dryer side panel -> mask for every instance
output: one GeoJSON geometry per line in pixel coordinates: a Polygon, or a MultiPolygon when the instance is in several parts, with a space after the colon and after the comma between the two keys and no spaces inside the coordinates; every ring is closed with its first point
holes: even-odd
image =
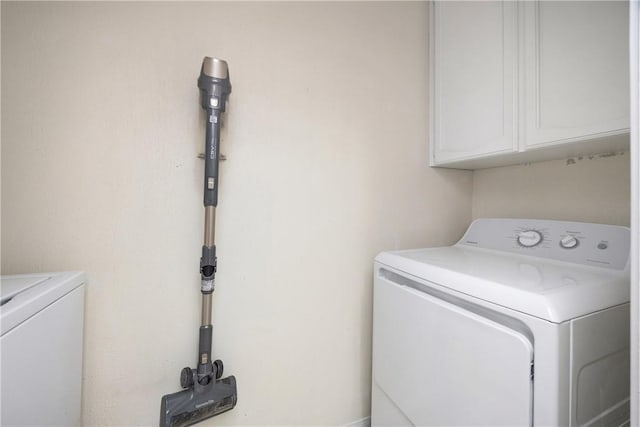
{"type": "MultiPolygon", "coordinates": [[[[532,391],[531,368],[533,357],[533,345],[526,336],[504,325],[418,290],[395,282],[377,272],[374,284],[373,388],[378,387],[412,424],[426,426],[532,426],[532,391]]],[[[376,418],[373,410],[372,426],[382,425],[376,418]]]]}
{"type": "Polygon", "coordinates": [[[629,399],[630,381],[630,358],[629,303],[574,320],[571,325],[571,350],[572,354],[571,385],[572,390],[571,415],[572,426],[590,427],[601,426],[618,426],[628,424],[630,417],[630,403],[629,399]]]}

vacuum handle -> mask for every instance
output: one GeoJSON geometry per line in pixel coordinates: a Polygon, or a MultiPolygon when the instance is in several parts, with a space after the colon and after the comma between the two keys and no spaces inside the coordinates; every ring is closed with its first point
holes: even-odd
{"type": "Polygon", "coordinates": [[[225,111],[227,98],[231,92],[231,86],[227,63],[223,60],[217,58],[205,57],[202,64],[200,75],[198,79],[198,87],[200,91],[200,101],[202,108],[207,112],[206,127],[204,202],[205,207],[217,206],[219,149],[220,149],[220,137],[221,115],[225,111]]]}
{"type": "Polygon", "coordinates": [[[220,110],[209,109],[207,112],[207,119],[205,141],[205,163],[204,186],[204,206],[217,206],[218,198],[218,179],[220,143],[220,110]]]}

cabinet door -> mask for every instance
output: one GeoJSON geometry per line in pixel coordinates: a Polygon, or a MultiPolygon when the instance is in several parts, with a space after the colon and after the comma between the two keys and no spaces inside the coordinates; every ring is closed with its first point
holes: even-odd
{"type": "Polygon", "coordinates": [[[517,58],[516,51],[517,4],[513,2],[489,1],[475,2],[469,1],[431,2],[430,15],[430,83],[431,161],[432,165],[513,151],[518,148],[515,139],[515,107],[517,58]]]}
{"type": "Polygon", "coordinates": [[[537,1],[520,3],[521,13],[520,27],[522,32],[521,56],[523,73],[520,120],[522,141],[525,149],[546,145],[608,136],[627,132],[629,125],[628,3],[623,1],[537,1]]]}

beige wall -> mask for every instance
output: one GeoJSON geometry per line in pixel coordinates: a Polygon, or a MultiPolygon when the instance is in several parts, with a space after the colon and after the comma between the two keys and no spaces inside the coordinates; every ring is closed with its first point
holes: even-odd
{"type": "Polygon", "coordinates": [[[475,171],[473,181],[473,218],[492,217],[509,217],[551,219],[613,224],[629,226],[630,220],[630,169],[629,154],[626,152],[613,155],[593,156],[550,161],[475,171]]]}
{"type": "Polygon", "coordinates": [[[203,55],[216,55],[228,59],[234,87],[223,132],[223,162],[217,234],[219,261],[218,286],[214,299],[214,353],[238,379],[240,400],[236,409],[207,423],[219,425],[340,425],[369,415],[371,294],[371,259],[379,250],[453,243],[474,217],[508,216],[629,224],[629,155],[562,160],[468,172],[427,168],[427,20],[425,3],[2,3],[2,274],[78,269],[88,272],[83,406],[85,425],[151,425],[157,423],[160,395],[178,390],[179,369],[195,362],[200,303],[198,266],[202,236],[202,162],[196,158],[204,141],[196,80],[203,55]]]}
{"type": "Polygon", "coordinates": [[[425,3],[11,3],[2,1],[2,273],[81,269],[88,273],[83,409],[85,425],[155,425],[161,394],[177,391],[180,368],[195,363],[200,304],[198,267],[202,237],[202,162],[196,158],[205,140],[196,80],[203,55],[215,55],[228,59],[233,87],[221,149],[229,160],[222,164],[217,236],[219,270],[214,305],[214,353],[239,380],[238,408],[207,423],[218,425],[340,425],[369,415],[372,258],[379,250],[451,243],[460,236],[471,218],[472,173],[427,168],[427,20],[425,3]]]}

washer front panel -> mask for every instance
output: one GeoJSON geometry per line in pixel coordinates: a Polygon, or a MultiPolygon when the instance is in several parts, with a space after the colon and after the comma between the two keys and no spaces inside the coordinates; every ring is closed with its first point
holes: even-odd
{"type": "Polygon", "coordinates": [[[375,382],[414,425],[456,425],[521,426],[532,425],[532,381],[533,345],[528,337],[506,326],[425,293],[394,282],[379,274],[375,279],[374,300],[374,333],[373,342],[375,382]]]}

